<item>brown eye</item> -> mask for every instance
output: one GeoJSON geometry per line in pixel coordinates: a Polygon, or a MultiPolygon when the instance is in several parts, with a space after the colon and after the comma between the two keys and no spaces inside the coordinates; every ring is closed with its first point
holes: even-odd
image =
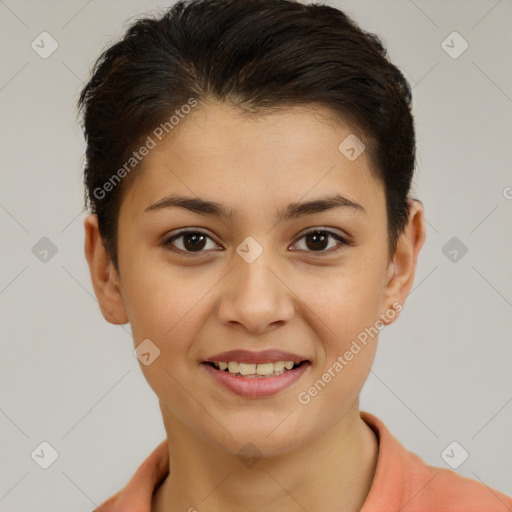
{"type": "Polygon", "coordinates": [[[334,253],[342,247],[332,250],[333,247],[336,247],[336,243],[329,245],[329,240],[333,240],[338,242],[338,246],[350,245],[348,240],[334,232],[327,230],[320,230],[316,230],[310,231],[304,234],[299,240],[300,241],[304,239],[305,243],[305,247],[298,249],[301,250],[306,250],[307,252],[334,253]]]}
{"type": "MultiPolygon", "coordinates": [[[[209,249],[215,249],[219,247],[208,235],[200,231],[181,231],[169,237],[163,242],[163,246],[168,247],[172,250],[178,252],[191,255],[204,253],[209,249]],[[207,247],[210,240],[211,246],[207,247]]],[[[315,229],[304,234],[295,245],[304,240],[303,246],[298,249],[308,252],[319,253],[319,255],[330,254],[338,251],[344,246],[351,245],[350,241],[340,235],[329,230],[321,229],[315,229]]]]}
{"type": "Polygon", "coordinates": [[[182,231],[166,239],[163,243],[164,246],[172,246],[171,249],[187,253],[195,253],[206,252],[203,250],[207,245],[208,240],[212,240],[213,248],[217,248],[217,246],[209,236],[202,232],[198,231],[182,231]],[[173,243],[178,240],[177,244],[173,243]]]}

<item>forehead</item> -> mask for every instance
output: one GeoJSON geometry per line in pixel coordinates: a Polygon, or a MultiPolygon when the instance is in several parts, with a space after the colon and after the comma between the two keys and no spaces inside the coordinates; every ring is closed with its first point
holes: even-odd
{"type": "Polygon", "coordinates": [[[142,214],[145,208],[168,194],[178,192],[226,204],[232,209],[252,215],[257,211],[262,212],[271,206],[339,193],[359,203],[364,203],[367,210],[382,214],[384,192],[381,184],[373,175],[369,156],[366,151],[351,161],[339,147],[342,142],[355,135],[349,126],[340,122],[326,109],[319,107],[289,107],[275,112],[257,116],[244,113],[238,108],[223,103],[197,107],[176,126],[169,135],[157,144],[144,159],[136,172],[140,174],[132,187],[128,189],[121,208],[130,209],[134,215],[142,214]]]}

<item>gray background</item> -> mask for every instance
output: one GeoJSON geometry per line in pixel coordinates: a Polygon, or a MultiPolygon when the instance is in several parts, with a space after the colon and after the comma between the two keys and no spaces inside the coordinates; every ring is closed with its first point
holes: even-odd
{"type": "MultiPolygon", "coordinates": [[[[0,220],[2,256],[0,275],[1,341],[0,374],[0,511],[88,511],[125,485],[142,461],[165,436],[157,400],[143,377],[134,353],[129,325],[115,327],[104,320],[95,299],[84,254],[82,167],[85,144],[75,120],[75,104],[79,90],[99,52],[122,32],[128,20],[169,4],[145,0],[115,1],[26,1],[0,0],[0,53],[1,165],[0,220]],[[58,459],[45,471],[30,456],[44,440],[58,452],[58,459]],[[43,30],[49,32],[60,46],[44,60],[30,46],[43,30]],[[38,243],[45,236],[58,250],[42,261],[38,243]]],[[[375,363],[362,394],[361,408],[378,416],[403,445],[433,466],[448,467],[440,453],[455,440],[470,454],[457,471],[512,496],[512,374],[511,370],[512,237],[511,114],[511,1],[408,1],[363,1],[327,2],[343,9],[365,28],[382,36],[393,62],[401,68],[413,86],[418,143],[418,168],[413,191],[426,207],[427,239],[419,260],[415,284],[398,322],[383,330],[375,363]],[[455,30],[470,44],[458,58],[451,58],[440,44],[455,30]],[[459,246],[444,247],[453,236],[459,246]],[[461,257],[461,243],[469,250],[461,257]]],[[[447,40],[453,51],[461,50],[460,40],[447,40]]]]}

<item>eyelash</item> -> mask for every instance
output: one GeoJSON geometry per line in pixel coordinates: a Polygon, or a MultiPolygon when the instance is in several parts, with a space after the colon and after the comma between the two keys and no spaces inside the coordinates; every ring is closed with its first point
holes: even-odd
{"type": "MultiPolygon", "coordinates": [[[[316,234],[326,234],[330,237],[338,241],[341,246],[334,250],[330,249],[317,251],[306,250],[306,252],[322,255],[336,253],[341,250],[345,246],[350,246],[352,245],[351,241],[334,232],[327,229],[322,229],[316,228],[305,233],[298,239],[296,243],[309,235],[316,234]]],[[[203,235],[213,241],[213,240],[210,236],[203,232],[198,230],[182,230],[163,241],[162,245],[173,251],[178,252],[195,257],[207,251],[202,250],[194,252],[195,251],[186,251],[172,246],[173,241],[188,234],[196,234],[203,235]]]]}

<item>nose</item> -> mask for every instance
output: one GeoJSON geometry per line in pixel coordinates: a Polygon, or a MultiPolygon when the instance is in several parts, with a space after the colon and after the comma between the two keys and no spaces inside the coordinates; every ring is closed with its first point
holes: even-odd
{"type": "Polygon", "coordinates": [[[295,310],[292,292],[280,274],[275,261],[267,257],[268,251],[264,251],[255,261],[248,263],[237,254],[233,256],[233,267],[221,283],[220,295],[220,302],[217,313],[219,320],[226,325],[242,327],[253,333],[263,333],[284,324],[292,318],[295,310]]]}

